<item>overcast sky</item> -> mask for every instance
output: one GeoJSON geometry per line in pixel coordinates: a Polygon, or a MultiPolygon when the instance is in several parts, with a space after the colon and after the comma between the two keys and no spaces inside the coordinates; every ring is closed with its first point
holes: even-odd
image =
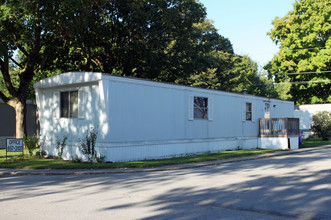
{"type": "Polygon", "coordinates": [[[229,38],[233,46],[235,53],[241,55],[248,55],[260,65],[266,65],[278,51],[278,48],[266,33],[272,29],[272,22],[276,16],[281,17],[285,16],[287,12],[293,9],[293,4],[296,0],[199,0],[207,9],[207,17],[214,21],[214,25],[218,29],[218,33],[223,36],[229,38]]]}

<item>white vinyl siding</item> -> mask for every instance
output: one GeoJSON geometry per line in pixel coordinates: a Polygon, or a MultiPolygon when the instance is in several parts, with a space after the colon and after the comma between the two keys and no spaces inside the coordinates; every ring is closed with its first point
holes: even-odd
{"type": "Polygon", "coordinates": [[[213,98],[208,98],[208,120],[212,121],[213,119],[213,98]]]}
{"type": "Polygon", "coordinates": [[[193,121],[194,119],[194,96],[189,96],[188,105],[189,106],[188,111],[189,109],[188,116],[188,120],[193,121]]]}
{"type": "Polygon", "coordinates": [[[59,119],[60,117],[60,111],[59,113],[60,109],[59,107],[60,105],[59,101],[60,97],[59,99],[60,93],[58,92],[54,92],[53,97],[54,100],[53,107],[52,106],[54,113],[53,115],[55,119],[59,119]]]}
{"type": "Polygon", "coordinates": [[[255,122],[256,120],[256,114],[255,107],[254,103],[251,103],[251,108],[252,122],[255,122]]]}
{"type": "Polygon", "coordinates": [[[83,119],[85,114],[85,93],[83,89],[80,89],[78,92],[78,117],[79,119],[83,119]]]}

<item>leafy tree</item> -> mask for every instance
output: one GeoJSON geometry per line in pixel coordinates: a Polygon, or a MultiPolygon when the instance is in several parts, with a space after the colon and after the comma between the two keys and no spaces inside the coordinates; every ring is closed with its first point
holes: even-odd
{"type": "MultiPolygon", "coordinates": [[[[17,70],[16,70],[11,66],[13,65],[9,65],[9,72],[11,80],[11,82],[13,85],[13,86],[17,88],[19,83],[19,79],[17,70]]],[[[0,78],[0,92],[2,92],[4,94],[8,97],[10,97],[10,94],[6,88],[6,85],[3,77],[1,73],[0,78]]]]}
{"type": "Polygon", "coordinates": [[[234,56],[233,58],[232,56],[233,67],[227,71],[226,70],[226,75],[228,78],[228,82],[224,85],[226,86],[228,91],[237,92],[242,92],[243,89],[247,89],[249,93],[253,90],[250,88],[254,82],[253,79],[255,79],[255,75],[257,74],[257,69],[258,67],[256,63],[251,60],[248,56],[234,56]]]}
{"type": "Polygon", "coordinates": [[[272,60],[268,71],[275,77],[276,82],[282,84],[289,84],[288,93],[293,100],[299,104],[312,103],[320,103],[331,102],[331,95],[330,91],[331,85],[331,40],[330,36],[331,28],[330,22],[331,18],[331,9],[329,0],[299,0],[294,3],[294,9],[288,12],[284,17],[280,18],[276,17],[273,22],[274,28],[268,33],[273,41],[275,43],[281,47],[278,53],[272,60]]]}
{"type": "Polygon", "coordinates": [[[69,1],[13,0],[0,0],[0,60],[1,82],[0,98],[7,104],[13,107],[16,113],[16,137],[23,137],[25,126],[26,99],[31,91],[31,82],[49,75],[50,71],[67,71],[71,70],[86,71],[100,71],[114,74],[147,78],[155,80],[173,82],[177,80],[187,78],[192,69],[192,61],[195,56],[196,49],[191,47],[193,41],[197,41],[193,24],[198,23],[204,19],[206,14],[202,5],[194,0],[134,0],[126,1],[104,0],[94,1],[90,0],[82,1],[77,0],[69,1]],[[15,71],[11,71],[11,66],[15,66],[15,71]]]}
{"type": "MultiPolygon", "coordinates": [[[[16,137],[23,138],[26,129],[25,125],[26,103],[29,87],[34,76],[41,70],[51,68],[52,62],[59,54],[60,50],[66,43],[77,28],[76,18],[78,15],[75,11],[82,7],[81,1],[61,1],[21,0],[0,0],[0,69],[2,77],[2,85],[5,84],[6,92],[0,89],[0,98],[7,104],[15,109],[16,117],[16,137]]],[[[89,5],[94,4],[93,1],[84,1],[85,8],[89,8],[89,5]]]]}
{"type": "Polygon", "coordinates": [[[264,76],[259,72],[257,64],[247,56],[241,56],[222,51],[211,51],[206,58],[209,62],[209,68],[198,73],[190,75],[188,79],[188,84],[209,89],[217,89],[225,91],[240,93],[246,88],[249,94],[274,98],[278,98],[278,95],[275,88],[274,89],[273,81],[264,76]]]}
{"type": "Polygon", "coordinates": [[[74,41],[67,45],[65,53],[67,53],[71,59],[57,60],[56,65],[62,69],[68,69],[98,71],[119,75],[131,76],[135,77],[152,79],[159,81],[173,82],[178,79],[185,78],[190,71],[191,67],[191,61],[195,50],[191,46],[191,41],[194,40],[193,24],[200,22],[206,15],[205,10],[202,5],[193,0],[144,0],[114,1],[106,1],[101,7],[85,16],[90,16],[89,20],[85,21],[83,15],[80,22],[84,27],[85,31],[74,41]]]}
{"type": "Polygon", "coordinates": [[[250,94],[272,97],[277,97],[272,81],[261,75],[259,73],[257,64],[247,56],[241,56],[234,54],[232,46],[230,41],[217,33],[217,31],[210,20],[206,19],[198,23],[194,24],[197,42],[192,43],[192,48],[197,49],[196,56],[192,60],[192,71],[186,82],[180,82],[183,84],[188,84],[192,86],[197,86],[210,89],[217,89],[232,92],[242,92],[243,89],[247,89],[250,94]]]}
{"type": "Polygon", "coordinates": [[[279,98],[279,95],[277,89],[274,84],[273,81],[266,76],[265,76],[263,72],[261,72],[257,71],[256,73],[250,76],[250,84],[248,88],[247,89],[248,93],[250,94],[272,98],[279,98]]]}
{"type": "Polygon", "coordinates": [[[186,81],[180,83],[187,84],[195,86],[202,86],[205,88],[220,89],[219,79],[218,75],[221,70],[221,66],[223,70],[227,69],[229,65],[228,61],[229,57],[233,55],[233,50],[231,42],[229,40],[218,34],[216,29],[210,20],[206,19],[198,23],[194,24],[194,41],[191,42],[191,46],[194,50],[194,54],[192,57],[191,63],[190,74],[186,81]]]}
{"type": "MultiPolygon", "coordinates": [[[[277,97],[283,100],[291,100],[292,98],[291,94],[289,94],[290,88],[291,90],[291,85],[288,79],[287,79],[281,83],[274,83],[274,92],[278,95],[275,97],[277,97]]],[[[275,78],[272,72],[273,67],[272,66],[270,61],[268,64],[263,67],[263,69],[268,73],[266,74],[269,81],[273,81],[274,77],[275,78]]]]}
{"type": "Polygon", "coordinates": [[[252,87],[257,78],[257,65],[246,56],[239,56],[235,55],[230,41],[217,33],[216,29],[206,17],[205,7],[195,0],[129,0],[125,1],[107,0],[94,1],[90,0],[53,1],[31,0],[0,0],[0,98],[6,103],[14,108],[16,113],[16,137],[22,137],[25,132],[25,124],[26,100],[33,91],[31,83],[45,77],[64,71],[99,71],[113,74],[152,79],[158,81],[171,82],[237,92],[249,85],[253,94],[261,92],[252,87]]]}

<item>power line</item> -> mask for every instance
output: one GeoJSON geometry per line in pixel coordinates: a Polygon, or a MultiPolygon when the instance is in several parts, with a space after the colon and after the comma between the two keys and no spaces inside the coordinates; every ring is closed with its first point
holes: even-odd
{"type": "Polygon", "coordinates": [[[327,70],[327,71],[311,72],[307,72],[295,73],[289,73],[286,75],[296,75],[307,74],[322,73],[327,73],[331,72],[331,70],[327,70]]]}
{"type": "Polygon", "coordinates": [[[288,49],[285,51],[293,51],[308,50],[323,49],[328,49],[325,47],[316,47],[312,48],[308,48],[294,49],[288,49]]]}
{"type": "MultiPolygon", "coordinates": [[[[323,73],[327,73],[331,72],[331,70],[326,70],[328,71],[322,71],[316,72],[318,71],[314,72],[308,72],[294,73],[284,73],[287,75],[295,75],[310,74],[314,74],[323,73]]],[[[277,75],[281,75],[278,73],[274,74],[277,75]]]]}
{"type": "Polygon", "coordinates": [[[322,80],[320,81],[306,81],[290,82],[286,82],[274,83],[277,84],[300,84],[298,85],[303,84],[318,83],[324,83],[328,84],[326,83],[331,83],[331,80],[322,80]]]}

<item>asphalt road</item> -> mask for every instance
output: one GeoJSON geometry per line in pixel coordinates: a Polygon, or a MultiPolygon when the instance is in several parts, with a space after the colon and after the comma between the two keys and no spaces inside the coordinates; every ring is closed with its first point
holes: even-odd
{"type": "Polygon", "coordinates": [[[96,175],[2,176],[0,178],[0,219],[148,219],[331,219],[331,148],[321,150],[269,158],[244,161],[197,168],[161,171],[96,175]]]}

